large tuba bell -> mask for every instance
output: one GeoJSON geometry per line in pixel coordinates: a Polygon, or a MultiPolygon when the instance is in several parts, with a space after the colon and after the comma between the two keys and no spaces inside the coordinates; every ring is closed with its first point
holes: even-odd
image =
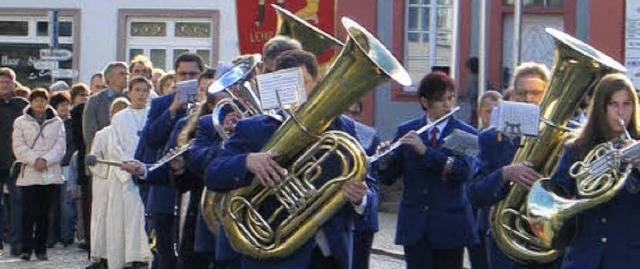
{"type": "Polygon", "coordinates": [[[342,22],[349,36],[345,46],[325,77],[316,87],[306,103],[296,109],[288,119],[283,123],[263,149],[263,152],[277,153],[276,161],[288,171],[287,177],[279,186],[272,188],[264,188],[255,178],[249,186],[216,195],[216,200],[202,206],[213,207],[217,216],[221,221],[232,246],[236,251],[257,259],[270,259],[286,257],[315,235],[320,226],[344,205],[346,200],[341,191],[342,183],[349,179],[363,180],[366,174],[367,166],[366,156],[360,144],[352,137],[340,131],[324,132],[333,120],[368,91],[390,79],[394,80],[403,85],[409,85],[411,81],[407,72],[378,40],[361,26],[347,18],[343,18],[342,22]],[[329,154],[339,159],[343,168],[341,174],[329,180],[321,186],[314,185],[314,181],[322,174],[321,163],[329,158],[329,154]],[[270,215],[262,216],[259,212],[266,201],[275,202],[278,208],[270,215]]]}
{"type": "MultiPolygon", "coordinates": [[[[275,9],[277,16],[277,26],[276,34],[290,37],[297,40],[301,43],[303,49],[310,52],[319,57],[329,50],[337,48],[342,48],[344,44],[332,36],[304,20],[291,13],[291,12],[277,5],[272,4],[271,6],[275,9]]],[[[335,57],[321,64],[318,69],[320,74],[325,74],[328,69],[335,58],[335,57]]]]}
{"type": "MultiPolygon", "coordinates": [[[[619,63],[588,45],[566,34],[547,27],[546,32],[552,36],[556,44],[555,62],[552,72],[552,77],[540,106],[543,123],[538,137],[528,137],[524,139],[522,147],[516,152],[513,162],[520,163],[525,162],[544,176],[549,176],[554,171],[563,149],[565,139],[569,136],[565,134],[566,126],[583,97],[607,73],[624,71],[624,68],[619,63]]],[[[501,201],[492,208],[490,220],[493,234],[496,241],[505,254],[517,260],[528,262],[547,263],[557,258],[561,250],[548,247],[531,231],[527,215],[527,189],[517,185],[512,185],[507,197],[501,201]]]]}
{"type": "Polygon", "coordinates": [[[317,56],[321,55],[325,52],[330,49],[343,47],[343,43],[335,38],[302,19],[293,14],[289,11],[277,5],[272,4],[271,6],[275,9],[277,16],[277,26],[276,34],[279,35],[288,36],[301,42],[303,49],[312,53],[317,56]]]}

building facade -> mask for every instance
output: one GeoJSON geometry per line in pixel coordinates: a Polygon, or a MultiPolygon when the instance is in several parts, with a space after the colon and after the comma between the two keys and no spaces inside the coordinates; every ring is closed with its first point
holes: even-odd
{"type": "MultiPolygon", "coordinates": [[[[150,58],[156,67],[171,71],[173,59],[182,52],[191,51],[203,56],[208,64],[231,60],[238,55],[237,12],[243,12],[243,8],[236,6],[236,0],[199,0],[185,1],[167,0],[109,1],[87,0],[5,0],[0,3],[0,65],[17,69],[20,81],[30,86],[48,85],[53,79],[87,82],[93,73],[99,71],[109,62],[115,60],[129,61],[135,54],[144,54],[150,58]],[[49,48],[48,25],[48,10],[59,10],[59,49],[71,51],[71,56],[53,60],[42,59],[41,50],[49,48]]],[[[375,126],[384,139],[391,139],[396,125],[421,113],[415,85],[423,75],[433,70],[442,70],[455,77],[457,87],[463,92],[467,89],[469,77],[464,64],[468,57],[479,56],[479,12],[480,0],[336,0],[337,18],[348,16],[361,24],[377,36],[404,65],[414,80],[414,84],[406,88],[391,82],[381,86],[363,99],[362,121],[375,126]]],[[[625,59],[625,13],[627,0],[524,0],[520,54],[520,61],[539,61],[552,66],[554,46],[550,38],[543,33],[544,26],[562,30],[590,44],[623,63],[625,59]]],[[[486,0],[488,29],[486,78],[495,89],[504,89],[510,82],[513,63],[511,52],[513,21],[513,0],[486,0]]],[[[336,25],[336,36],[343,41],[346,34],[337,20],[336,25]]]]}

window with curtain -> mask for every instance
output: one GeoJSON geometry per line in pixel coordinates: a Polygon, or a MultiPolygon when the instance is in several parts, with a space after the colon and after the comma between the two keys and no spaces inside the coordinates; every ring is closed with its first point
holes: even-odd
{"type": "Polygon", "coordinates": [[[412,79],[414,85],[405,88],[406,91],[416,91],[418,83],[423,76],[433,70],[439,70],[448,71],[451,62],[453,38],[453,13],[452,0],[407,0],[406,4],[405,35],[404,64],[412,79]]]}

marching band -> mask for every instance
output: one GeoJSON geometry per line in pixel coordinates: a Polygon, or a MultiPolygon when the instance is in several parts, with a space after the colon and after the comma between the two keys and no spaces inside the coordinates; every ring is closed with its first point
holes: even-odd
{"type": "MultiPolygon", "coordinates": [[[[196,80],[198,102],[190,102],[175,91],[150,99],[156,88],[143,58],[132,63],[112,62],[102,71],[107,89],[90,97],[83,109],[82,133],[86,146],[86,164],[91,175],[90,234],[90,268],[368,268],[373,239],[378,227],[379,184],[403,183],[394,243],[402,245],[407,268],[463,268],[464,250],[469,249],[473,268],[637,268],[640,264],[639,247],[640,210],[635,204],[640,198],[637,140],[640,136],[638,97],[622,66],[569,37],[551,31],[561,52],[552,71],[542,64],[525,62],[515,70],[512,101],[537,105],[541,112],[539,137],[526,137],[516,129],[525,122],[512,123],[514,129],[493,126],[492,111],[503,102],[501,93],[489,91],[482,95],[478,104],[479,130],[455,117],[458,88],[445,72],[435,71],[425,75],[418,84],[420,115],[399,125],[392,141],[382,141],[374,129],[351,119],[362,110],[360,99],[366,92],[387,81],[409,85],[409,75],[380,42],[357,23],[345,18],[342,22],[349,36],[345,44],[332,40],[325,46],[318,46],[315,35],[327,36],[315,28],[297,36],[291,26],[265,44],[261,55],[240,55],[229,71],[210,69],[196,53],[185,53],[174,59],[174,83],[196,80]],[[260,107],[258,77],[293,68],[299,69],[301,90],[291,89],[299,103],[266,110],[260,107]],[[445,145],[446,138],[456,130],[477,136],[478,155],[464,154],[445,145]],[[343,48],[327,72],[318,66],[319,49],[343,48]],[[578,104],[588,94],[590,105],[579,111],[578,104]]],[[[25,196],[22,259],[48,259],[41,242],[47,222],[43,216],[60,177],[59,167],[65,134],[56,112],[45,105],[49,98],[47,92],[33,91],[23,114],[14,122],[13,149],[21,170],[16,176],[25,196]]],[[[8,89],[16,76],[10,68],[0,68],[0,86],[8,89]]],[[[289,24],[301,20],[288,12],[279,10],[289,24]]]]}

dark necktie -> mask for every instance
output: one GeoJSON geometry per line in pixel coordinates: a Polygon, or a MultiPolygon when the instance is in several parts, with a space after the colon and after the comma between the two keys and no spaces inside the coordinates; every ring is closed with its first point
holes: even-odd
{"type": "Polygon", "coordinates": [[[430,135],[431,135],[430,140],[431,147],[435,147],[437,143],[437,135],[439,131],[437,127],[436,127],[432,129],[430,135]]]}

